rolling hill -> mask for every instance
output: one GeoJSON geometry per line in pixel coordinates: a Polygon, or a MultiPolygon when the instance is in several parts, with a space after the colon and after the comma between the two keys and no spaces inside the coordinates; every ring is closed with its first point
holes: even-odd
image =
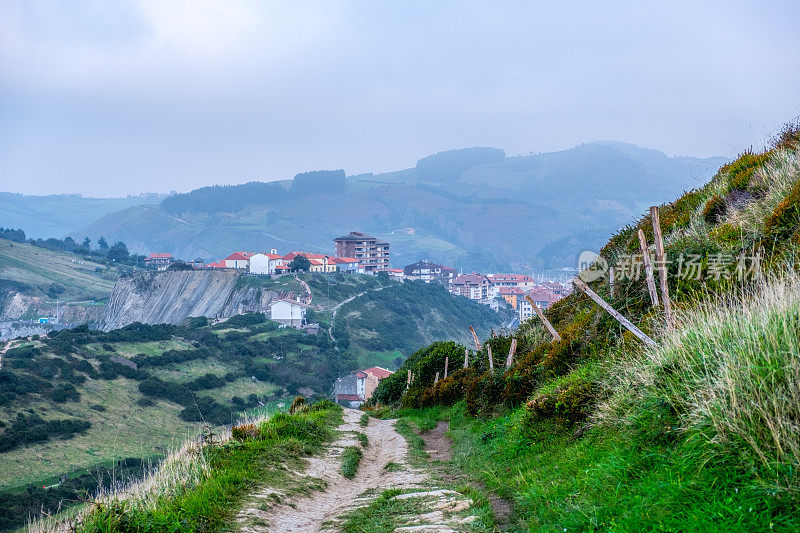
{"type": "MultiPolygon", "coordinates": [[[[125,241],[133,252],[167,251],[185,259],[219,259],[234,249],[332,249],[331,239],[356,228],[392,241],[392,264],[403,265],[423,257],[464,269],[497,270],[572,266],[578,251],[601,246],[603,236],[637,217],[647,205],[703,183],[722,162],[721,158],[669,157],[660,152],[623,143],[597,142],[559,152],[507,157],[500,150],[479,148],[444,152],[423,158],[415,167],[395,172],[346,176],[342,170],[300,174],[295,180],[204,188],[166,198],[158,205],[130,202],[121,209],[98,216],[74,217],[57,228],[81,241],[85,236],[125,241]],[[395,229],[415,227],[415,235],[391,234],[395,229]]],[[[44,202],[54,210],[59,197],[25,197],[26,206],[44,202]]],[[[12,217],[9,221],[27,229],[22,219],[12,217]]]]}

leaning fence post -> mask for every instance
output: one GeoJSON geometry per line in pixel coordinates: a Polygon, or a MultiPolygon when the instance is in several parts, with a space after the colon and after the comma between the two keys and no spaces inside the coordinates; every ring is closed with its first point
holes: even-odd
{"type": "Polygon", "coordinates": [[[546,317],[538,306],[532,299],[529,295],[524,296],[534,310],[541,321],[542,321],[546,328],[553,337],[555,341],[561,341],[562,339],[558,333],[546,317]]]}
{"type": "Polygon", "coordinates": [[[658,295],[654,279],[653,271],[649,255],[648,247],[645,235],[642,229],[638,229],[638,237],[643,258],[646,274],[646,280],[651,301],[653,307],[657,308],[659,305],[658,295]]]}
{"type": "Polygon", "coordinates": [[[447,379],[448,375],[449,357],[450,356],[446,356],[445,362],[444,373],[444,379],[447,379]]]}
{"type": "Polygon", "coordinates": [[[411,381],[411,372],[412,371],[408,370],[407,381],[407,391],[410,387],[411,381]]]}
{"type": "Polygon", "coordinates": [[[506,368],[510,368],[511,367],[513,363],[513,359],[516,351],[517,345],[517,340],[516,338],[512,338],[511,344],[509,352],[506,363],[506,368]]]}
{"type": "Polygon", "coordinates": [[[573,284],[585,293],[601,307],[610,314],[634,335],[647,345],[652,346],[658,346],[655,342],[620,313],[616,310],[598,295],[582,280],[577,277],[573,279],[573,284]]]}
{"type": "Polygon", "coordinates": [[[464,359],[463,369],[464,368],[468,368],[468,350],[465,346],[464,359]]]}
{"type": "Polygon", "coordinates": [[[439,372],[437,371],[435,375],[435,377],[434,386],[437,382],[438,384],[439,378],[439,372]]]}
{"type": "Polygon", "coordinates": [[[663,241],[660,223],[659,208],[653,205],[650,210],[654,234],[654,238],[659,272],[659,278],[662,296],[662,302],[668,327],[672,328],[672,316],[667,277],[667,271],[663,241]]]}
{"type": "Polygon", "coordinates": [[[469,325],[471,326],[469,328],[472,334],[475,343],[476,351],[476,352],[480,351],[481,347],[475,330],[473,326],[469,325]]]}

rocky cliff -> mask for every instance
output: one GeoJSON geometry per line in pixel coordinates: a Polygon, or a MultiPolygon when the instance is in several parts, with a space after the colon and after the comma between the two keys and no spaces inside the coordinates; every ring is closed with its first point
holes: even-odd
{"type": "Polygon", "coordinates": [[[236,284],[241,274],[231,271],[207,271],[175,271],[142,273],[120,279],[115,286],[104,313],[97,325],[99,329],[107,331],[136,322],[152,324],[161,323],[177,324],[189,317],[205,316],[211,318],[226,317],[248,312],[266,312],[271,301],[277,298],[287,296],[283,293],[236,284]]]}

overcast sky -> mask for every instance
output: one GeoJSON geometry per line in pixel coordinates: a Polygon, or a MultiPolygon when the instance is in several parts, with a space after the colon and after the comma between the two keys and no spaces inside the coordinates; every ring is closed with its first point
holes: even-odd
{"type": "Polygon", "coordinates": [[[409,168],[420,157],[446,149],[471,146],[494,146],[513,154],[559,150],[594,140],[619,140],[659,149],[670,155],[731,156],[751,145],[760,146],[784,122],[800,115],[800,1],[637,1],[397,2],[367,0],[347,2],[205,0],[65,1],[1,0],[0,5],[0,190],[37,194],[77,192],[92,196],[189,190],[203,185],[289,178],[302,170],[343,168],[350,174],[409,168]]]}

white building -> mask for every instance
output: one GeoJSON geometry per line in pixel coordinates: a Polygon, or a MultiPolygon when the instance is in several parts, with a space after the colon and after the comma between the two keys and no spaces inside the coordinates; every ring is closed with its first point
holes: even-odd
{"type": "Polygon", "coordinates": [[[235,252],[229,256],[224,260],[226,268],[239,269],[247,269],[249,265],[249,259],[252,254],[247,252],[235,252]]]}
{"type": "Polygon", "coordinates": [[[274,274],[277,266],[284,264],[283,256],[277,254],[275,248],[268,253],[256,253],[249,258],[249,270],[251,274],[255,274],[270,275],[274,274]]]}
{"type": "Polygon", "coordinates": [[[279,299],[270,303],[270,319],[288,326],[298,328],[302,327],[305,321],[307,308],[308,306],[297,301],[286,299],[279,299]]]}

